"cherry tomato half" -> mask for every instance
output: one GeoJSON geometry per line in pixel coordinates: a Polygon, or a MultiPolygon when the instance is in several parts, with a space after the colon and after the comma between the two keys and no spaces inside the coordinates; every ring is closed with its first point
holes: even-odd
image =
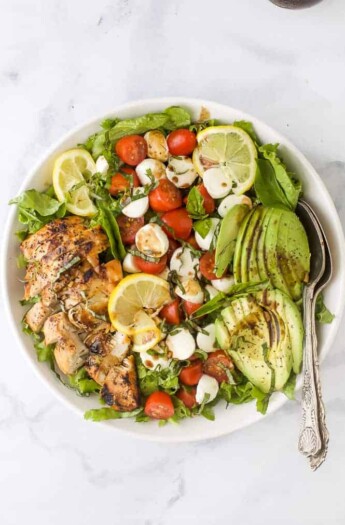
{"type": "Polygon", "coordinates": [[[151,394],[147,399],[145,405],[144,411],[147,416],[157,419],[168,419],[174,415],[174,408],[173,403],[171,397],[167,393],[160,391],[156,391],[151,394]]]}
{"type": "Polygon", "coordinates": [[[193,234],[189,236],[186,242],[191,245],[194,249],[199,250],[200,250],[200,248],[195,238],[194,234],[193,234]]]}
{"type": "Polygon", "coordinates": [[[171,155],[182,156],[190,155],[196,147],[197,142],[195,133],[192,132],[187,129],[179,129],[171,132],[167,139],[168,148],[171,155]]]}
{"type": "Polygon", "coordinates": [[[186,407],[190,409],[194,407],[196,404],[196,388],[194,387],[190,387],[187,389],[183,387],[181,387],[176,394],[176,397],[182,401],[186,407]]]}
{"type": "Polygon", "coordinates": [[[115,196],[119,193],[124,191],[132,186],[136,187],[140,186],[140,182],[138,177],[134,169],[130,167],[122,167],[119,172],[112,176],[111,183],[111,187],[110,185],[109,191],[111,195],[115,196]],[[129,176],[131,177],[126,177],[125,175],[129,176]]]}
{"type": "Polygon", "coordinates": [[[121,238],[124,244],[129,245],[134,244],[136,234],[140,228],[144,225],[144,217],[136,218],[129,218],[124,215],[120,215],[116,218],[120,231],[121,238]]]}
{"type": "Polygon", "coordinates": [[[167,255],[165,255],[159,259],[157,259],[157,262],[153,262],[147,261],[140,257],[136,256],[134,256],[134,263],[142,272],[152,274],[158,274],[162,272],[166,266],[167,262],[167,255]]]}
{"type": "Polygon", "coordinates": [[[187,212],[185,208],[179,208],[174,210],[164,213],[161,218],[164,223],[168,226],[165,230],[169,238],[179,238],[185,241],[190,236],[192,228],[193,223],[187,212]],[[173,232],[170,232],[172,228],[173,232]]]}
{"type": "Polygon", "coordinates": [[[213,377],[220,383],[224,381],[228,382],[228,377],[226,371],[227,368],[230,371],[234,369],[234,365],[230,357],[227,356],[224,351],[220,350],[216,350],[215,352],[210,353],[207,359],[203,365],[203,369],[204,373],[213,377]]]}
{"type": "Polygon", "coordinates": [[[203,198],[203,204],[205,211],[205,213],[210,214],[214,212],[215,208],[215,202],[214,200],[208,192],[205,187],[204,184],[200,184],[196,186],[197,189],[200,193],[203,198]]]}
{"type": "Polygon", "coordinates": [[[214,251],[212,252],[205,252],[200,259],[200,271],[201,273],[206,279],[211,280],[218,279],[218,278],[215,273],[215,253],[214,251]]]}
{"type": "Polygon", "coordinates": [[[149,200],[150,206],[154,211],[159,212],[167,212],[175,209],[181,207],[182,203],[182,196],[180,190],[171,182],[167,179],[161,179],[158,184],[156,188],[150,192],[149,196],[149,200]]]}
{"type": "Polygon", "coordinates": [[[185,385],[192,386],[197,385],[200,379],[203,374],[203,364],[201,360],[197,359],[192,362],[191,364],[187,366],[182,369],[179,375],[179,381],[185,385]]]}
{"type": "Polygon", "coordinates": [[[197,310],[201,307],[203,303],[194,303],[187,301],[184,300],[183,302],[183,306],[186,313],[189,318],[196,310],[197,310]]]}
{"type": "Polygon", "coordinates": [[[139,135],[130,135],[122,138],[116,143],[115,148],[116,153],[122,161],[131,166],[136,166],[146,158],[147,154],[147,144],[144,138],[139,135]]]}
{"type": "Polygon", "coordinates": [[[181,322],[181,318],[179,308],[180,302],[178,298],[176,298],[176,299],[162,308],[160,311],[159,316],[164,319],[170,324],[179,325],[181,322]]]}

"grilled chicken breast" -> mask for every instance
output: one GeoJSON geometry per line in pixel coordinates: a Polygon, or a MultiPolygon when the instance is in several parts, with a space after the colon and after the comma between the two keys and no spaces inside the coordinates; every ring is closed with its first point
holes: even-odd
{"type": "Polygon", "coordinates": [[[121,364],[113,366],[106,377],[101,393],[102,398],[105,400],[106,404],[111,406],[115,409],[121,411],[132,411],[140,406],[140,397],[134,356],[132,355],[126,357],[121,364]]]}

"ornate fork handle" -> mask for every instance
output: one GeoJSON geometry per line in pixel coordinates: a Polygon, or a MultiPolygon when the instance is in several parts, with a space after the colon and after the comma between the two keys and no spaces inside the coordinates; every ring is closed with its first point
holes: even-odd
{"type": "Polygon", "coordinates": [[[316,346],[317,342],[316,337],[314,312],[315,314],[315,304],[313,301],[313,293],[314,291],[312,287],[306,287],[304,294],[305,342],[304,347],[303,382],[302,399],[302,428],[300,434],[298,447],[300,452],[309,457],[314,456],[320,452],[323,446],[322,438],[320,428],[319,412],[321,403],[319,402],[319,398],[321,391],[318,370],[318,361],[315,362],[316,346]]]}

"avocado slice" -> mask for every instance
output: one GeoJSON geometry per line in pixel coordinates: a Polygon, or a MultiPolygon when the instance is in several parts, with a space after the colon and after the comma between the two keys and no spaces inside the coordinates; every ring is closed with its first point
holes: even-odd
{"type": "Polygon", "coordinates": [[[216,245],[215,259],[216,277],[222,277],[222,276],[232,260],[234,255],[236,244],[236,239],[239,233],[239,231],[244,219],[249,212],[248,206],[239,204],[232,207],[227,213],[221,222],[221,224],[216,245]]]}
{"type": "Polygon", "coordinates": [[[263,226],[265,222],[265,216],[269,209],[262,206],[258,207],[258,211],[260,215],[260,220],[255,229],[252,241],[252,246],[247,264],[248,276],[248,281],[253,282],[259,282],[262,280],[266,280],[268,276],[261,278],[258,263],[257,253],[259,240],[263,232],[263,226]]]}
{"type": "Polygon", "coordinates": [[[256,207],[247,225],[246,231],[242,242],[241,265],[241,282],[249,282],[249,262],[254,246],[253,246],[255,235],[260,223],[262,207],[256,207]]]}
{"type": "Polygon", "coordinates": [[[289,290],[289,294],[294,300],[298,300],[302,296],[303,286],[295,271],[294,267],[291,263],[291,252],[289,246],[288,238],[290,226],[290,222],[287,214],[283,213],[280,220],[278,241],[277,244],[277,261],[284,276],[285,281],[289,290]]]}
{"type": "Polygon", "coordinates": [[[225,323],[221,318],[217,318],[215,322],[215,331],[216,339],[221,349],[225,350],[226,352],[229,348],[231,343],[231,338],[228,330],[225,323]]]}
{"type": "Polygon", "coordinates": [[[246,232],[247,226],[255,210],[253,210],[247,214],[243,221],[241,225],[237,236],[235,249],[233,263],[233,272],[234,278],[236,283],[241,283],[241,262],[242,246],[244,237],[246,232]]]}
{"type": "Polygon", "coordinates": [[[273,210],[273,208],[264,208],[264,212],[262,216],[262,222],[261,220],[260,230],[257,242],[256,253],[256,257],[259,279],[262,281],[267,280],[269,277],[266,268],[264,260],[264,247],[265,239],[273,210]]]}
{"type": "Polygon", "coordinates": [[[263,290],[265,291],[255,293],[256,300],[265,307],[275,311],[284,322],[290,340],[292,359],[292,366],[293,370],[297,375],[300,371],[303,357],[303,350],[304,330],[302,317],[296,304],[284,293],[278,290],[263,290]]]}
{"type": "Polygon", "coordinates": [[[269,349],[267,357],[274,371],[274,389],[279,390],[283,388],[290,375],[292,367],[292,351],[290,338],[283,319],[273,310],[266,310],[267,314],[271,317],[272,323],[274,327],[275,337],[275,341],[273,341],[269,349]]]}

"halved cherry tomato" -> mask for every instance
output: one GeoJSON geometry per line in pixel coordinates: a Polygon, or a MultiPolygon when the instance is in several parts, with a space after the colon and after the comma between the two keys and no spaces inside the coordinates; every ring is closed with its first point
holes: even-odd
{"type": "Polygon", "coordinates": [[[167,139],[168,148],[170,153],[177,156],[183,155],[183,156],[191,154],[195,148],[197,143],[196,136],[194,133],[187,129],[179,129],[171,132],[167,139]]]}
{"type": "Polygon", "coordinates": [[[149,200],[150,206],[154,211],[159,212],[167,212],[175,209],[181,207],[182,203],[182,195],[179,189],[171,182],[167,179],[161,179],[159,182],[157,187],[149,193],[149,200]]]}
{"type": "Polygon", "coordinates": [[[136,166],[146,158],[147,154],[147,144],[145,140],[142,136],[138,135],[130,135],[122,138],[116,143],[115,148],[116,153],[122,161],[131,166],[136,166]]]}
{"type": "Polygon", "coordinates": [[[158,274],[162,272],[166,266],[167,262],[167,255],[165,255],[159,259],[157,259],[157,262],[153,262],[147,261],[144,259],[138,256],[134,256],[134,263],[142,272],[152,274],[158,274]]]}
{"type": "Polygon", "coordinates": [[[197,359],[192,362],[191,364],[187,366],[182,369],[179,375],[179,381],[185,385],[192,386],[197,385],[200,379],[203,374],[203,364],[201,360],[197,359]]]}
{"type": "Polygon", "coordinates": [[[225,369],[231,370],[230,371],[234,369],[234,365],[230,357],[227,356],[224,351],[220,350],[216,350],[215,352],[210,353],[207,359],[203,365],[203,369],[204,373],[213,377],[220,383],[224,381],[228,381],[228,377],[225,369]]]}
{"type": "Polygon", "coordinates": [[[144,225],[144,217],[136,218],[129,218],[124,215],[120,215],[116,218],[120,231],[121,238],[124,244],[129,245],[134,244],[136,234],[140,228],[144,225]]]}
{"type": "Polygon", "coordinates": [[[176,249],[180,247],[180,243],[174,239],[169,238],[169,248],[167,253],[168,261],[169,263],[172,256],[172,255],[176,249]]]}
{"type": "Polygon", "coordinates": [[[183,301],[183,306],[186,313],[189,318],[197,309],[201,307],[203,303],[194,303],[187,301],[183,301]]]}
{"type": "Polygon", "coordinates": [[[156,391],[151,394],[147,399],[145,405],[144,411],[147,416],[157,419],[168,419],[174,415],[174,408],[173,403],[171,397],[167,393],[160,391],[156,391]]]}
{"type": "Polygon", "coordinates": [[[205,252],[200,259],[200,271],[203,276],[207,279],[209,280],[213,280],[218,278],[215,273],[215,253],[214,251],[212,252],[205,252]]]}
{"type": "Polygon", "coordinates": [[[187,212],[185,208],[179,208],[163,214],[161,218],[168,228],[164,229],[170,238],[179,238],[185,241],[189,237],[191,232],[193,223],[187,212]],[[171,228],[173,231],[172,233],[171,228]]]}
{"type": "Polygon", "coordinates": [[[115,196],[119,193],[124,191],[132,186],[136,187],[140,186],[140,182],[138,177],[134,169],[130,167],[122,167],[119,172],[112,176],[111,183],[111,187],[110,185],[109,191],[111,195],[115,196]],[[131,176],[127,178],[124,174],[131,176]]]}
{"type": "Polygon", "coordinates": [[[197,250],[200,250],[200,248],[196,240],[194,235],[193,234],[189,236],[186,242],[191,245],[191,246],[197,250]]]}
{"type": "Polygon", "coordinates": [[[200,184],[196,186],[197,189],[200,193],[203,198],[203,205],[206,213],[209,214],[213,213],[215,209],[215,202],[214,200],[208,192],[205,187],[204,184],[200,184]]]}
{"type": "Polygon", "coordinates": [[[181,387],[176,394],[176,397],[182,401],[186,407],[190,409],[194,407],[196,404],[196,387],[190,387],[187,389],[183,387],[181,387]]]}
{"type": "Polygon", "coordinates": [[[180,301],[177,297],[176,299],[162,308],[160,311],[159,316],[164,319],[170,324],[172,324],[179,325],[181,322],[181,318],[179,308],[180,301]]]}

